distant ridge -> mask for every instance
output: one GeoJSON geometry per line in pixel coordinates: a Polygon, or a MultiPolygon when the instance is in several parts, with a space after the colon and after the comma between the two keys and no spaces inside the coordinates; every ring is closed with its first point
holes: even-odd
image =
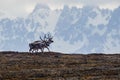
{"type": "Polygon", "coordinates": [[[119,46],[120,40],[120,33],[119,35],[120,29],[120,17],[117,16],[120,16],[120,7],[119,7],[112,11],[107,9],[101,9],[98,7],[93,7],[85,6],[81,8],[73,7],[69,8],[66,4],[63,9],[59,10],[53,10],[49,9],[49,6],[40,4],[37,4],[34,10],[25,18],[17,18],[12,20],[8,18],[2,19],[0,21],[0,41],[1,47],[0,45],[0,50],[7,51],[5,50],[15,51],[13,50],[20,51],[28,51],[29,46],[27,45],[31,42],[37,40],[39,40],[39,36],[46,33],[51,32],[54,37],[54,41],[56,42],[52,44],[50,48],[54,51],[60,52],[71,53],[119,53],[120,51],[120,44],[119,46]]]}

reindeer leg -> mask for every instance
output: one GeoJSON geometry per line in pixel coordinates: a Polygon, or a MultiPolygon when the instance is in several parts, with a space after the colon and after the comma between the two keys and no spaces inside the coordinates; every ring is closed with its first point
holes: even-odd
{"type": "Polygon", "coordinates": [[[43,50],[41,49],[42,54],[43,52],[43,50]]]}
{"type": "Polygon", "coordinates": [[[33,53],[33,49],[31,49],[31,53],[33,53]]]}
{"type": "Polygon", "coordinates": [[[38,54],[38,49],[36,49],[36,50],[38,54]]]}
{"type": "Polygon", "coordinates": [[[43,54],[44,52],[44,47],[43,49],[43,54]]]}
{"type": "Polygon", "coordinates": [[[29,49],[30,54],[31,53],[31,49],[29,49]]]}
{"type": "Polygon", "coordinates": [[[33,52],[36,53],[36,49],[33,49],[33,52]]]}
{"type": "Polygon", "coordinates": [[[29,52],[32,53],[33,51],[32,47],[31,49],[30,47],[29,52]]]}
{"type": "Polygon", "coordinates": [[[44,48],[41,49],[42,53],[44,53],[44,48]]]}
{"type": "Polygon", "coordinates": [[[47,47],[46,47],[48,50],[50,52],[49,48],[47,47]]]}
{"type": "Polygon", "coordinates": [[[32,53],[34,53],[34,50],[32,48],[32,53]]]}

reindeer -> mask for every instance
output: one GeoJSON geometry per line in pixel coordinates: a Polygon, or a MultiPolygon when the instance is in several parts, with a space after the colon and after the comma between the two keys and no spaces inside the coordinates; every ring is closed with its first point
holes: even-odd
{"type": "Polygon", "coordinates": [[[53,39],[52,41],[53,37],[49,34],[46,35],[45,33],[43,40],[40,35],[40,40],[36,41],[34,41],[34,42],[29,44],[30,50],[29,48],[30,53],[31,51],[34,52],[38,52],[39,50],[40,49],[42,53],[44,52],[44,48],[47,48],[49,52],[50,52],[49,48],[47,47],[49,47],[52,42],[53,44],[53,39]]]}

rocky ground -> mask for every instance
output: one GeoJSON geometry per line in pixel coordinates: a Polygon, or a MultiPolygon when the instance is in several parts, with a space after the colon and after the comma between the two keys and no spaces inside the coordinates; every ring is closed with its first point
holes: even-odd
{"type": "Polygon", "coordinates": [[[120,56],[119,52],[118,54],[89,54],[85,55],[81,54],[63,54],[55,52],[47,52],[43,54],[44,53],[36,53],[18,52],[0,52],[0,80],[120,80],[120,56]]]}

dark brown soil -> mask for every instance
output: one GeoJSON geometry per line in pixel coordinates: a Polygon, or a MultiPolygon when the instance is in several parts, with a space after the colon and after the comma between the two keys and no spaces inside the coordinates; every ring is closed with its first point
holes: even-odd
{"type": "Polygon", "coordinates": [[[47,52],[43,54],[44,53],[37,53],[19,52],[12,52],[6,51],[8,52],[0,52],[0,80],[120,80],[120,54],[90,54],[86,55],[80,54],[63,54],[55,52],[47,52]]]}

